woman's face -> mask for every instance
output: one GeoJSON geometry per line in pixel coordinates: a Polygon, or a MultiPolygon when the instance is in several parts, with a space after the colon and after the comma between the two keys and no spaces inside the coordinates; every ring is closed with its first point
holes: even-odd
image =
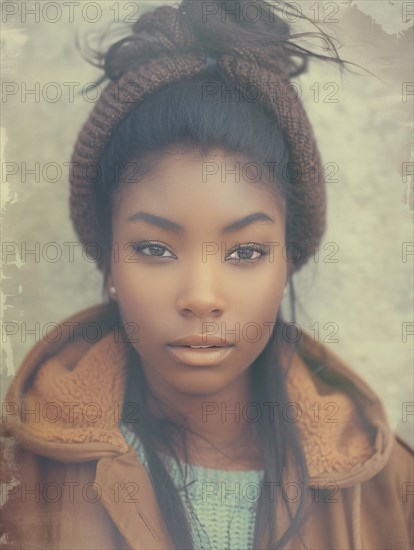
{"type": "Polygon", "coordinates": [[[284,257],[285,231],[284,208],[263,185],[251,182],[255,177],[243,170],[245,160],[218,151],[203,157],[197,152],[163,156],[154,170],[140,182],[123,188],[114,207],[113,216],[113,252],[108,287],[114,285],[122,319],[128,336],[140,357],[148,381],[157,394],[205,396],[221,392],[247,374],[247,369],[263,350],[270,338],[287,278],[287,263],[284,257]],[[228,344],[206,350],[171,345],[179,339],[199,335],[203,340],[194,340],[191,344],[207,346],[209,336],[220,340],[209,344],[228,344]],[[240,177],[233,172],[239,161],[240,177]]]}

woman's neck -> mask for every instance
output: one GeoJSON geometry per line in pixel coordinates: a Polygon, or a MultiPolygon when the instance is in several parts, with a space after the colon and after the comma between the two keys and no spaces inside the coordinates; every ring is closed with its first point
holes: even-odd
{"type": "Polygon", "coordinates": [[[148,404],[152,413],[156,416],[167,417],[180,426],[186,424],[188,428],[185,432],[188,456],[185,457],[183,447],[183,434],[176,434],[173,438],[176,452],[180,460],[193,464],[205,467],[228,470],[256,470],[263,469],[263,464],[257,431],[257,423],[248,420],[245,412],[247,403],[252,403],[248,370],[237,382],[212,395],[197,396],[191,395],[171,396],[157,395],[157,403],[154,399],[148,404]]]}

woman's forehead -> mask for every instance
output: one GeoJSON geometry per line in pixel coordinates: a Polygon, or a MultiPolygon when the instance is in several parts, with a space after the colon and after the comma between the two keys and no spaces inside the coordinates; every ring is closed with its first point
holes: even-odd
{"type": "Polygon", "coordinates": [[[278,210],[283,206],[275,195],[275,185],[269,189],[267,167],[252,161],[241,155],[216,150],[206,153],[191,151],[160,156],[158,160],[144,176],[134,178],[133,172],[139,174],[139,160],[130,170],[130,179],[123,185],[116,203],[117,212],[123,215],[140,205],[150,209],[163,207],[170,211],[192,208],[200,210],[214,210],[217,214],[227,212],[235,214],[260,208],[264,208],[271,212],[278,210]]]}

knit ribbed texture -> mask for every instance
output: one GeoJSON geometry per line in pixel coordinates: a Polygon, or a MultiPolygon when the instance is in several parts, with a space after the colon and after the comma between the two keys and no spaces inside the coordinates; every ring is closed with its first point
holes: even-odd
{"type": "MultiPolygon", "coordinates": [[[[207,65],[207,53],[198,40],[198,34],[193,25],[205,33],[211,29],[205,24],[200,24],[199,2],[185,2],[186,15],[171,6],[163,6],[141,16],[133,28],[134,38],[129,48],[123,48],[116,59],[113,80],[106,87],[79,133],[71,159],[70,188],[70,205],[71,219],[80,242],[85,245],[92,242],[100,245],[95,199],[100,186],[96,176],[101,155],[115,127],[138,104],[149,94],[173,82],[191,78],[203,72],[207,65]],[[135,67],[131,68],[127,61],[132,56],[135,67]]],[[[214,52],[219,70],[231,82],[236,83],[243,88],[253,83],[263,91],[263,101],[285,136],[291,150],[291,161],[295,166],[296,176],[292,182],[290,192],[298,210],[291,239],[300,250],[299,258],[292,264],[293,271],[297,271],[309,258],[320,241],[325,230],[325,218],[326,194],[322,164],[312,128],[299,98],[292,99],[286,91],[289,81],[284,53],[280,47],[258,48],[244,46],[236,34],[231,36],[228,48],[214,52]]],[[[100,270],[104,265],[104,255],[96,252],[96,246],[84,249],[97,263],[100,270]]],[[[219,31],[222,39],[226,29],[219,31]]]]}
{"type": "MultiPolygon", "coordinates": [[[[261,491],[265,489],[262,486],[263,470],[237,471],[207,468],[196,465],[188,465],[187,483],[189,483],[188,491],[191,507],[186,504],[182,487],[184,478],[174,460],[164,455],[164,460],[175,485],[182,496],[184,506],[191,519],[191,526],[196,550],[251,550],[253,543],[256,503],[261,491]]],[[[148,470],[148,466],[142,445],[137,438],[122,422],[120,428],[128,444],[134,447],[140,460],[148,470]]]]}

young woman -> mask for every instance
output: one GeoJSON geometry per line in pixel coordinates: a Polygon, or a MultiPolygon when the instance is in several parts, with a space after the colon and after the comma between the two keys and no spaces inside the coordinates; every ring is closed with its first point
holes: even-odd
{"type": "MultiPolygon", "coordinates": [[[[130,35],[114,44],[102,59],[106,77],[111,80],[78,136],[72,159],[70,214],[81,243],[103,272],[103,290],[110,298],[65,320],[29,352],[11,385],[3,408],[9,471],[5,473],[9,493],[3,511],[2,542],[5,548],[68,549],[333,549],[407,549],[413,547],[413,453],[389,428],[382,403],[369,386],[343,361],[304,331],[298,339],[281,315],[281,301],[288,292],[293,313],[295,300],[292,277],[311,257],[325,230],[325,190],[318,148],[301,102],[290,94],[290,78],[305,71],[311,53],[294,42],[287,23],[269,3],[257,0],[258,22],[245,17],[248,2],[183,1],[179,6],[162,6],[141,16],[130,35]]],[[[336,54],[326,58],[341,63],[336,54]]]]}

